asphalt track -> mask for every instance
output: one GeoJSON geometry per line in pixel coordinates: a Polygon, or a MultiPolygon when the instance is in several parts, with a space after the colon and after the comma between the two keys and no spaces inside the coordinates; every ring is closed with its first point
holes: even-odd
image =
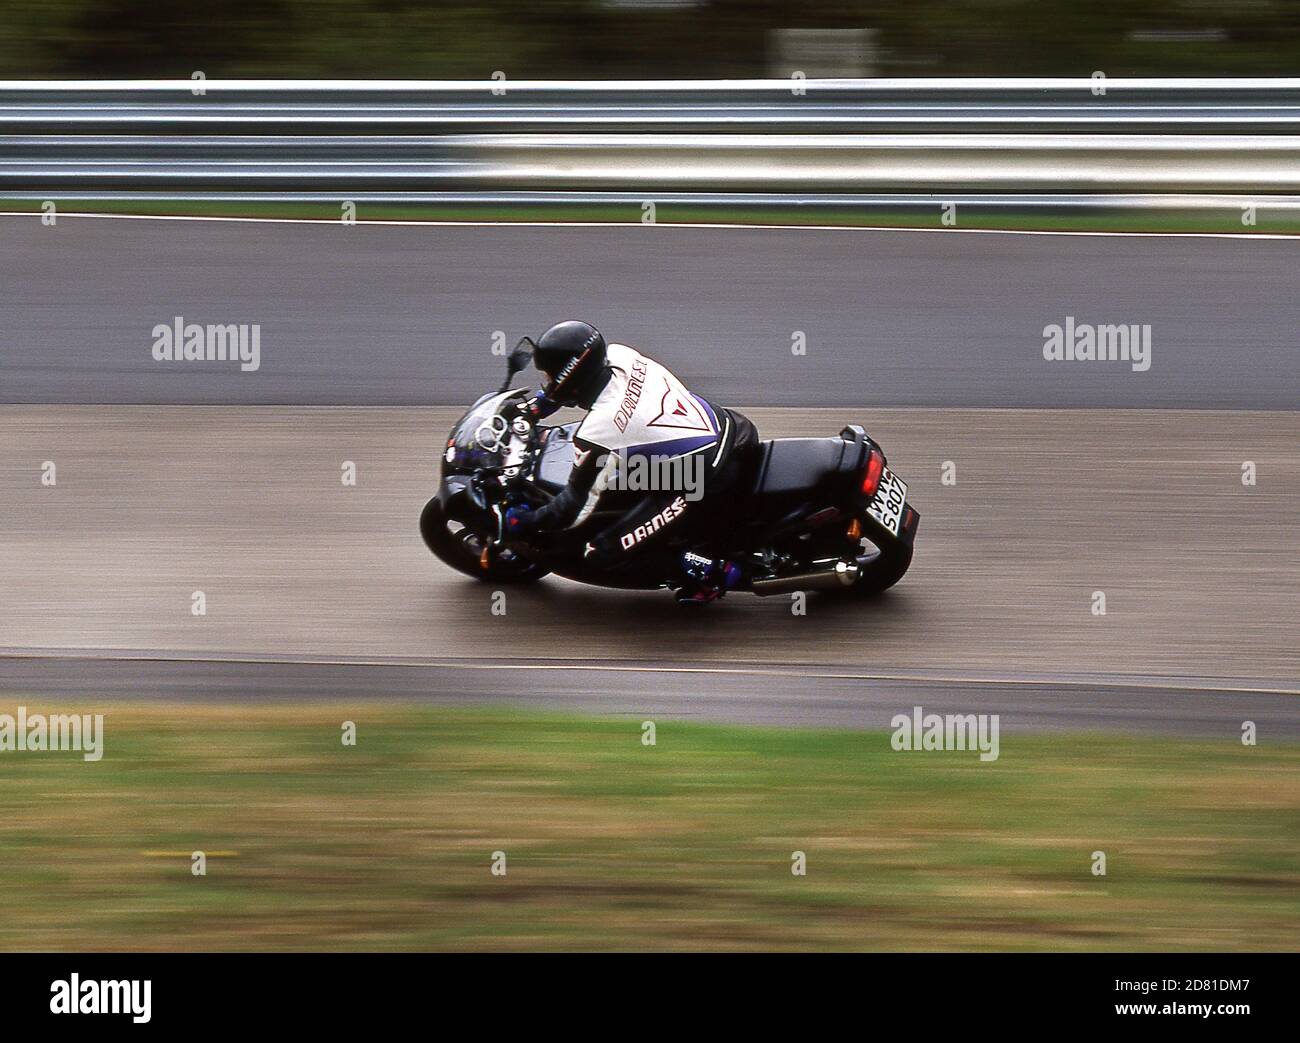
{"type": "Polygon", "coordinates": [[[22,698],[215,699],[405,698],[773,724],[883,728],[898,711],[1000,712],[1009,730],[1107,730],[1234,737],[1248,718],[1269,738],[1300,738],[1300,454],[1297,241],[1170,237],[1042,236],[766,229],[401,227],[205,222],[0,218],[0,491],[0,690],[22,698]],[[435,449],[459,408],[500,378],[491,332],[532,333],[547,316],[583,313],[670,362],[692,383],[749,412],[768,436],[829,433],[856,419],[883,443],[924,516],[914,569],[885,599],[855,605],[810,598],[807,616],[792,615],[789,598],[735,597],[703,614],[684,614],[663,594],[611,593],[555,580],[507,594],[505,616],[492,614],[492,590],[442,568],[419,543],[414,520],[435,482],[435,449]],[[242,375],[229,365],[161,365],[150,358],[151,327],[174,317],[262,324],[262,368],[242,375]],[[1041,327],[1070,315],[1081,321],[1153,324],[1152,368],[1043,362],[1041,327]],[[340,485],[342,460],[358,464],[357,487],[340,485]],[[57,485],[40,484],[43,462],[57,463],[57,485]],[[792,331],[806,333],[807,355],[790,353],[792,331]],[[1258,485],[1241,485],[1242,462],[1256,464],[1258,485]],[[206,593],[207,615],[190,614],[193,591],[206,593]],[[1093,615],[1094,591],[1106,592],[1107,614],[1093,615]],[[119,403],[215,403],[208,409],[119,403]],[[957,484],[939,481],[951,461],[957,484]]]}
{"type": "Polygon", "coordinates": [[[905,580],[882,600],[842,604],[811,597],[806,616],[793,615],[790,599],[736,596],[704,613],[685,613],[663,593],[613,593],[556,580],[506,593],[505,616],[493,615],[493,590],[440,566],[420,544],[414,522],[435,481],[435,452],[456,408],[76,407],[0,406],[0,499],[7,509],[0,555],[0,687],[10,699],[96,694],[105,701],[158,697],[239,699],[397,698],[788,725],[887,726],[889,717],[919,704],[936,712],[999,712],[1008,730],[1109,730],[1234,737],[1248,718],[1269,738],[1296,738],[1300,730],[1296,530],[1300,509],[1300,414],[1170,411],[748,410],[767,434],[821,433],[857,418],[883,443],[924,515],[916,562],[905,580]],[[344,459],[357,463],[356,488],[338,481],[344,459]],[[1242,460],[1254,461],[1260,482],[1241,485],[1242,460]],[[57,486],[39,482],[46,460],[57,464],[57,486]],[[191,614],[193,591],[205,591],[207,615],[191,614]],[[956,485],[940,482],[945,460],[956,464],[956,485]],[[1106,616],[1091,613],[1097,590],[1107,593],[1106,616]]]}
{"type": "Polygon", "coordinates": [[[669,363],[692,385],[724,402],[802,407],[840,406],[1293,409],[1299,401],[1300,240],[1163,236],[1049,235],[771,228],[412,226],[62,218],[51,228],[34,216],[0,218],[0,403],[451,404],[467,402],[498,381],[502,360],[492,354],[494,332],[512,341],[558,317],[580,315],[669,363]],[[226,363],[156,363],[151,330],[177,317],[202,324],[255,323],[261,327],[261,366],[251,373],[226,363]],[[1141,373],[1122,362],[1054,363],[1043,360],[1043,329],[1072,317],[1079,323],[1151,325],[1152,366],[1141,373]],[[803,334],[806,354],[792,353],[795,332],[803,334]]]}

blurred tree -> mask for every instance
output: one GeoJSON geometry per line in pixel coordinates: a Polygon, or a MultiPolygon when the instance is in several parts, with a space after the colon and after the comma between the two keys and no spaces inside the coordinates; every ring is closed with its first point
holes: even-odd
{"type": "Polygon", "coordinates": [[[1099,69],[1111,74],[1294,74],[1300,66],[1300,4],[1292,0],[886,0],[702,0],[698,6],[628,6],[588,0],[204,0],[4,0],[0,18],[0,75],[13,78],[85,76],[187,76],[196,69],[217,76],[485,78],[498,69],[511,78],[587,78],[764,75],[769,61],[769,32],[776,28],[874,27],[884,52],[880,71],[893,75],[1085,75],[1099,69]],[[1224,39],[1161,35],[1171,30],[1199,31],[1221,29],[1224,39]]]}

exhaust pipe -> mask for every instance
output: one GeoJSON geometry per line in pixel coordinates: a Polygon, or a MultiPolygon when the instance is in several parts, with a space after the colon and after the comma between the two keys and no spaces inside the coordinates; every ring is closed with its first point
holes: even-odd
{"type": "Polygon", "coordinates": [[[752,580],[751,591],[758,596],[769,596],[811,590],[835,590],[850,587],[857,581],[860,571],[856,562],[841,561],[836,562],[833,567],[807,573],[769,579],[752,580]]]}

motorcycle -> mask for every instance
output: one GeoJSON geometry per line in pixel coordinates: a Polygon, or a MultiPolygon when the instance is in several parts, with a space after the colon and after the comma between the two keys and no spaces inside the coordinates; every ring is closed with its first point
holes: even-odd
{"type": "Polygon", "coordinates": [[[908,500],[908,484],[888,468],[884,450],[853,423],[833,437],[763,440],[743,466],[741,484],[726,495],[716,524],[667,545],[662,552],[642,554],[615,567],[588,561],[583,554],[588,538],[614,524],[642,493],[606,490],[594,512],[560,539],[547,539],[523,546],[503,539],[503,515],[510,505],[538,506],[564,489],[574,463],[576,422],[551,426],[534,424],[510,406],[532,394],[531,389],[509,389],[515,375],[531,361],[531,342],[525,337],[507,359],[507,378],[499,390],[480,397],[455,425],[443,448],[440,488],[424,507],[419,522],[422,539],[435,556],[454,569],[493,585],[533,583],[551,573],[579,582],[618,589],[670,589],[679,585],[681,553],[689,551],[738,564],[740,577],[733,589],[766,596],[813,590],[846,595],[874,595],[896,584],[910,567],[920,514],[908,500]]]}

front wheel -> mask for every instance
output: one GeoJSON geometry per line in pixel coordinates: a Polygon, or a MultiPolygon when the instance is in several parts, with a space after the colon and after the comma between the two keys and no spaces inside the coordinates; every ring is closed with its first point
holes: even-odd
{"type": "Polygon", "coordinates": [[[420,515],[420,530],[423,540],[436,557],[454,569],[482,581],[506,585],[520,585],[533,583],[547,575],[549,570],[521,556],[495,555],[486,568],[481,564],[483,551],[487,543],[480,535],[447,515],[443,503],[435,496],[425,506],[420,515]]]}

